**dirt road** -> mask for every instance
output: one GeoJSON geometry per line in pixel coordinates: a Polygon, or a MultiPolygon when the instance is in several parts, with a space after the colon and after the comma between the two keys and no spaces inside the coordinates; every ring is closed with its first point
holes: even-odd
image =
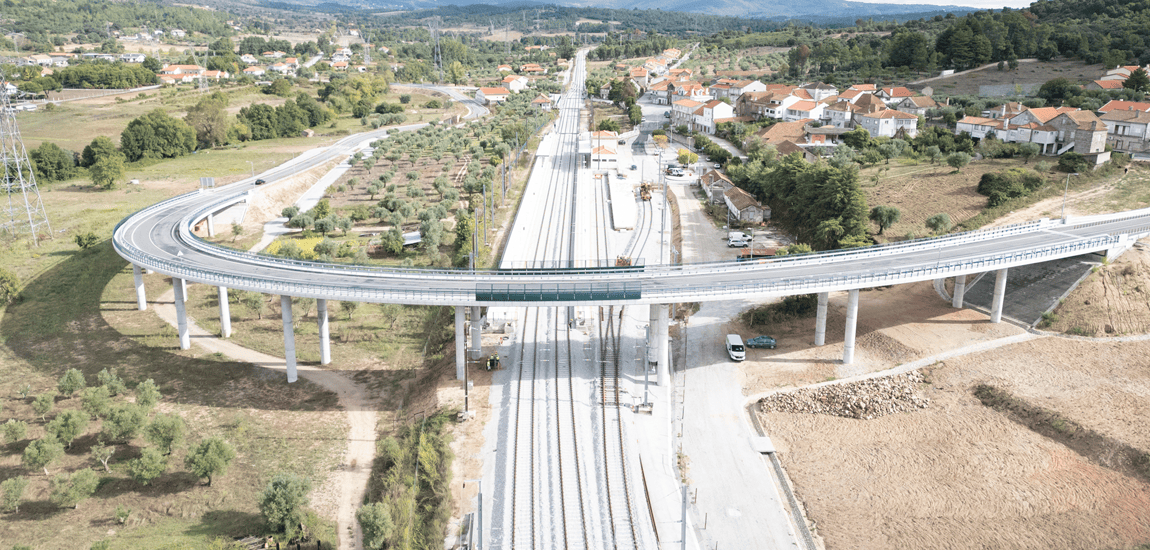
{"type": "MultiPolygon", "coordinates": [[[[297,365],[298,375],[337,393],[341,406],[346,410],[350,427],[347,448],[340,470],[334,473],[332,478],[315,489],[312,498],[318,506],[333,495],[322,494],[334,485],[337,506],[336,515],[341,550],[362,549],[362,533],[355,518],[355,512],[363,501],[371,471],[375,448],[377,415],[375,403],[364,390],[340,372],[328,371],[305,365],[297,365]]],[[[192,342],[211,353],[220,353],[238,361],[245,361],[262,367],[279,370],[286,369],[285,360],[242,347],[207,332],[196,325],[193,319],[188,318],[188,329],[192,342]]],[[[168,291],[150,303],[159,317],[174,327],[177,323],[173,290],[168,291]]]]}

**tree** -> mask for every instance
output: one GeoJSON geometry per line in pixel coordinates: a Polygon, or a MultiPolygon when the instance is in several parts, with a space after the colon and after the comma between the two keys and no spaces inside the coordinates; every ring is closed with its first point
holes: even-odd
{"type": "Polygon", "coordinates": [[[299,214],[300,210],[299,208],[293,205],[284,208],[281,212],[281,217],[287,218],[289,220],[299,214]]]}
{"type": "Polygon", "coordinates": [[[321,219],[317,219],[314,224],[315,230],[320,232],[325,238],[327,233],[333,231],[335,228],[335,223],[333,219],[329,217],[326,217],[321,219]]]}
{"type": "Polygon", "coordinates": [[[121,149],[127,159],[133,162],[146,158],[174,158],[189,153],[195,149],[196,141],[196,131],[185,122],[172,117],[161,109],[157,109],[131,121],[121,134],[121,149]]]}
{"type": "Polygon", "coordinates": [[[940,213],[928,218],[925,222],[925,226],[931,230],[932,232],[941,234],[947,232],[951,229],[952,225],[951,219],[947,213],[940,213]]]}
{"type": "Polygon", "coordinates": [[[107,388],[111,396],[115,396],[126,391],[126,387],[121,377],[111,372],[106,367],[97,374],[97,379],[101,386],[107,388]]]}
{"type": "Polygon", "coordinates": [[[83,149],[81,157],[80,165],[84,167],[90,167],[95,164],[98,160],[114,155],[120,154],[115,145],[110,138],[103,136],[99,136],[83,149]]]}
{"type": "Polygon", "coordinates": [[[361,506],[355,515],[363,531],[363,543],[366,548],[374,550],[382,549],[385,545],[394,535],[395,525],[388,503],[378,502],[361,506]]]}
{"type": "Polygon", "coordinates": [[[257,314],[258,319],[262,320],[262,314],[266,307],[266,302],[263,294],[255,291],[241,291],[238,299],[241,304],[252,312],[257,314]]]}
{"type": "Polygon", "coordinates": [[[125,172],[124,157],[118,153],[97,159],[89,168],[89,173],[94,185],[100,189],[109,190],[114,188],[117,180],[123,178],[125,172]]]}
{"type": "Polygon", "coordinates": [[[56,392],[55,391],[51,391],[38,395],[33,402],[33,410],[39,417],[40,415],[42,421],[46,419],[46,415],[54,408],[56,392]]]}
{"type": "Polygon", "coordinates": [[[162,69],[162,65],[160,61],[155,58],[147,55],[142,63],[143,68],[154,73],[158,73],[162,69]]]}
{"type": "Polygon", "coordinates": [[[74,177],[76,165],[72,152],[63,149],[51,142],[43,142],[40,146],[28,152],[29,157],[34,164],[36,176],[43,182],[62,181],[74,177]]]}
{"type": "Polygon", "coordinates": [[[162,413],[157,415],[144,431],[145,438],[153,444],[166,450],[164,455],[170,455],[174,447],[183,441],[186,426],[183,419],[179,415],[162,413]]]}
{"type": "Polygon", "coordinates": [[[1135,91],[1136,92],[1143,92],[1150,91],[1150,76],[1144,68],[1140,67],[1132,72],[1127,79],[1123,81],[1123,88],[1135,91]]]}
{"type": "Polygon", "coordinates": [[[265,93],[282,97],[289,97],[292,92],[292,83],[290,79],[284,78],[280,78],[273,81],[271,85],[265,88],[265,93]]]}
{"type": "Polygon", "coordinates": [[[25,422],[10,418],[3,426],[4,435],[6,444],[13,444],[25,438],[27,433],[27,423],[25,422]]]}
{"type": "Polygon", "coordinates": [[[598,123],[597,130],[602,131],[609,131],[618,133],[620,130],[619,123],[612,119],[604,119],[598,123]]]}
{"type": "Polygon", "coordinates": [[[942,155],[939,145],[932,145],[926,148],[926,154],[931,160],[932,164],[937,164],[942,155]]]}
{"type": "Polygon", "coordinates": [[[88,415],[83,412],[72,409],[63,411],[44,427],[46,432],[62,442],[69,448],[76,437],[83,434],[87,430],[88,420],[88,415]]]}
{"type": "Polygon", "coordinates": [[[680,148],[678,152],[678,162],[683,165],[690,165],[696,163],[698,160],[698,154],[691,152],[684,148],[680,148]]]}
{"type": "Polygon", "coordinates": [[[227,102],[226,95],[217,92],[202,100],[188,110],[183,120],[194,130],[197,144],[202,148],[208,148],[225,143],[227,139],[228,120],[226,110],[227,102]]]}
{"type": "Polygon", "coordinates": [[[111,459],[115,452],[115,447],[110,446],[100,443],[90,448],[90,453],[93,459],[94,459],[102,464],[106,473],[111,471],[108,465],[109,460],[111,459]]]}
{"type": "Polygon", "coordinates": [[[972,157],[968,154],[964,152],[958,151],[948,155],[946,161],[948,165],[956,169],[957,173],[970,162],[972,157]]]}
{"type": "Polygon", "coordinates": [[[1064,77],[1060,77],[1049,80],[1041,86],[1036,94],[1037,96],[1046,100],[1048,106],[1060,106],[1062,102],[1081,93],[1081,87],[1072,81],[1064,77]]]}
{"type": "Polygon", "coordinates": [[[157,404],[161,395],[152,379],[148,379],[138,385],[135,390],[136,404],[144,409],[149,410],[157,404]]]}
{"type": "Polygon", "coordinates": [[[66,397],[70,397],[87,386],[82,372],[74,368],[66,371],[58,382],[57,389],[60,393],[66,397]]]}
{"type": "Polygon", "coordinates": [[[85,388],[81,393],[81,409],[93,418],[104,417],[109,413],[111,402],[110,393],[107,387],[103,386],[85,388]]]}
{"type": "Polygon", "coordinates": [[[457,60],[450,63],[447,68],[446,75],[448,80],[454,84],[458,85],[462,83],[466,76],[466,72],[461,62],[457,60]]]}
{"type": "Polygon", "coordinates": [[[232,223],[232,227],[233,243],[241,235],[243,234],[244,230],[243,226],[238,223],[232,223]]]}
{"type": "Polygon", "coordinates": [[[100,242],[100,237],[93,232],[89,231],[85,233],[75,235],[73,240],[81,250],[86,250],[94,246],[100,242]]]}
{"type": "Polygon", "coordinates": [[[185,465],[196,477],[207,478],[208,487],[212,485],[213,477],[225,474],[227,469],[236,455],[234,448],[220,437],[211,437],[201,442],[191,449],[185,459],[185,465]]]}
{"type": "Polygon", "coordinates": [[[879,236],[886,229],[898,222],[901,217],[901,213],[899,209],[895,207],[885,206],[877,206],[872,208],[869,215],[869,219],[874,222],[879,226],[879,236]]]}
{"type": "Polygon", "coordinates": [[[310,212],[314,219],[319,220],[328,217],[332,212],[330,202],[328,199],[324,198],[317,202],[317,203],[310,212]]]}
{"type": "Polygon", "coordinates": [[[1025,164],[1028,164],[1031,159],[1040,153],[1040,148],[1038,144],[1030,142],[1025,142],[1020,144],[1018,149],[1019,155],[1024,158],[1025,164]]]}
{"type": "Polygon", "coordinates": [[[347,314],[349,322],[352,318],[354,313],[360,306],[360,302],[356,301],[341,301],[340,304],[341,310],[347,314]]]}
{"type": "Polygon", "coordinates": [[[0,306],[7,305],[17,298],[19,294],[19,280],[16,274],[4,267],[0,267],[0,306]]]}
{"type": "Polygon", "coordinates": [[[63,473],[57,475],[51,481],[50,501],[58,506],[70,506],[77,509],[80,502],[90,497],[97,490],[99,479],[95,472],[89,469],[82,469],[70,475],[63,473]]]}
{"type": "Polygon", "coordinates": [[[54,437],[49,434],[40,439],[33,441],[25,450],[22,457],[22,461],[25,466],[31,469],[43,469],[45,476],[49,476],[48,466],[60,458],[64,455],[64,446],[54,437]]]}
{"type": "Polygon", "coordinates": [[[143,427],[146,419],[145,410],[142,406],[128,403],[122,403],[113,407],[109,413],[107,418],[103,421],[101,433],[102,439],[109,441],[131,441],[143,427]]]}
{"type": "Polygon", "coordinates": [[[7,479],[0,483],[0,504],[5,511],[19,513],[19,505],[23,497],[24,492],[29,482],[27,478],[21,476],[7,479]]]}
{"type": "Polygon", "coordinates": [[[291,525],[298,524],[302,514],[302,508],[308,504],[308,499],[307,495],[311,489],[310,483],[307,479],[291,474],[282,473],[275,476],[259,497],[259,508],[269,526],[276,531],[287,531],[292,529],[291,525]]]}
{"type": "Polygon", "coordinates": [[[163,474],[167,468],[167,457],[163,455],[156,449],[151,447],[147,447],[142,452],[140,458],[130,461],[128,465],[128,471],[130,476],[136,481],[143,485],[147,485],[153,480],[163,474]]]}

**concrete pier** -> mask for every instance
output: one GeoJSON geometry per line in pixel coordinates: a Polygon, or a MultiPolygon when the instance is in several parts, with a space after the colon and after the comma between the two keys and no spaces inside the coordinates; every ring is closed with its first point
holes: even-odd
{"type": "Polygon", "coordinates": [[[228,289],[222,286],[217,287],[219,307],[221,332],[221,337],[228,338],[231,336],[230,306],[228,299],[228,289]]]}
{"type": "Polygon", "coordinates": [[[146,293],[142,275],[142,271],[140,267],[134,264],[133,265],[133,273],[137,302],[138,310],[142,311],[146,310],[146,293]]]}
{"type": "Polygon", "coordinates": [[[456,371],[457,379],[463,380],[465,376],[466,359],[465,355],[466,351],[465,306],[455,306],[455,327],[456,361],[456,371]]]}
{"type": "Polygon", "coordinates": [[[960,275],[955,277],[954,291],[952,297],[952,307],[957,308],[962,308],[963,302],[967,275],[960,275]]]}
{"type": "Polygon", "coordinates": [[[292,297],[287,295],[281,295],[281,315],[283,323],[286,367],[288,382],[293,383],[298,380],[294,333],[292,314],[292,297]]]}
{"type": "Polygon", "coordinates": [[[828,292],[818,293],[818,301],[816,318],[815,337],[814,346],[825,346],[826,320],[829,296],[828,292]]]}
{"type": "Polygon", "coordinates": [[[177,320],[180,348],[184,350],[190,349],[190,338],[186,312],[185,300],[186,300],[184,279],[173,278],[174,303],[176,308],[177,320]]]}
{"type": "Polygon", "coordinates": [[[992,301],[991,314],[991,323],[997,323],[1001,322],[1002,310],[1008,274],[1008,269],[1001,269],[996,272],[995,288],[992,301]]]}
{"type": "Polygon", "coordinates": [[[849,290],[844,341],[843,364],[851,364],[853,360],[857,322],[859,289],[849,290]]]}
{"type": "Polygon", "coordinates": [[[317,299],[317,319],[320,342],[321,365],[326,365],[331,363],[330,339],[328,306],[328,301],[325,299],[317,299]]]}

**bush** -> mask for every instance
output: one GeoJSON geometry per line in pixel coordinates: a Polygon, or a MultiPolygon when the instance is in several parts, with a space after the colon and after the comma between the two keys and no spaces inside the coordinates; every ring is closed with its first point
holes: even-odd
{"type": "Polygon", "coordinates": [[[948,214],[944,213],[940,213],[928,218],[925,222],[925,226],[936,233],[944,233],[949,231],[952,226],[952,221],[948,214]]]}
{"type": "Polygon", "coordinates": [[[51,481],[50,501],[58,506],[70,506],[78,509],[78,504],[92,495],[97,488],[99,480],[97,475],[91,469],[82,469],[70,475],[62,473],[54,477],[51,481]]]}
{"type": "Polygon", "coordinates": [[[5,268],[0,267],[0,306],[8,304],[14,301],[18,297],[19,289],[19,279],[14,273],[5,268]]]}
{"type": "Polygon", "coordinates": [[[147,485],[153,480],[157,478],[164,473],[167,467],[167,458],[154,448],[148,447],[143,450],[140,458],[130,461],[128,465],[128,472],[133,479],[143,485],[147,485]]]}
{"type": "Polygon", "coordinates": [[[984,174],[980,180],[977,189],[978,193],[988,197],[988,208],[995,208],[1007,200],[1028,195],[1044,183],[1043,177],[1029,170],[1018,168],[1012,168],[1002,172],[984,174]]]}
{"type": "Polygon", "coordinates": [[[27,478],[21,477],[13,477],[0,482],[0,509],[18,513],[19,509],[19,504],[23,497],[24,492],[28,484],[27,478]]]}
{"type": "Polygon", "coordinates": [[[262,493],[259,500],[259,508],[270,528],[278,532],[283,532],[291,538],[295,531],[295,526],[299,525],[303,507],[307,505],[308,499],[307,495],[311,489],[311,484],[307,479],[291,474],[281,474],[275,476],[262,493]]]}
{"type": "Polygon", "coordinates": [[[224,474],[236,454],[233,447],[221,438],[213,437],[203,441],[191,449],[185,459],[185,465],[196,477],[207,478],[208,486],[211,486],[213,477],[224,474]]]}
{"type": "Polygon", "coordinates": [[[1063,154],[1059,157],[1058,166],[1061,171],[1069,173],[1082,173],[1089,170],[1090,165],[1083,155],[1071,151],[1063,154]]]}

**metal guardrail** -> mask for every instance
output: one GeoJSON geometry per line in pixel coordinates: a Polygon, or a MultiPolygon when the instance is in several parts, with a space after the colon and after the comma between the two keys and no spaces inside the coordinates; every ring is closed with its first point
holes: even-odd
{"type": "MultiPolygon", "coordinates": [[[[509,269],[462,270],[456,269],[370,266],[303,261],[231,249],[208,242],[192,233],[192,226],[210,213],[246,198],[248,190],[234,194],[210,193],[220,198],[205,202],[180,219],[176,229],[177,240],[184,246],[210,257],[225,259],[244,265],[286,269],[295,272],[363,277],[363,286],[329,285],[232,273],[188,265],[181,259],[172,260],[144,252],[125,238],[126,228],[161,211],[204,195],[199,191],[177,196],[146,207],[118,222],[113,235],[115,250],[132,263],[191,280],[235,288],[339,299],[417,303],[469,304],[481,300],[480,294],[492,301],[521,301],[543,285],[617,284],[627,292],[539,292],[537,301],[641,300],[647,302],[717,299],[746,294],[789,294],[877,286],[988,270],[1116,246],[1123,235],[1150,234],[1150,224],[1071,243],[991,255],[954,262],[935,262],[933,266],[910,266],[854,276],[823,276],[793,279],[767,279],[769,273],[789,267],[828,265],[934,249],[1047,230],[1069,231],[1145,218],[1150,222],[1150,208],[1105,217],[1091,216],[1087,222],[1066,224],[1060,219],[1047,219],[1001,227],[853,249],[742,262],[731,261],[667,265],[615,267],[606,260],[590,260],[581,265],[526,265],[509,269]],[[746,274],[749,282],[700,285],[687,281],[677,285],[674,279],[740,274],[746,274]],[[416,281],[424,283],[418,288],[402,286],[416,281]],[[495,294],[506,294],[505,300],[497,300],[495,294]],[[473,290],[460,290],[473,282],[473,290]]],[[[341,139],[336,145],[348,146],[376,132],[341,139]]]]}

